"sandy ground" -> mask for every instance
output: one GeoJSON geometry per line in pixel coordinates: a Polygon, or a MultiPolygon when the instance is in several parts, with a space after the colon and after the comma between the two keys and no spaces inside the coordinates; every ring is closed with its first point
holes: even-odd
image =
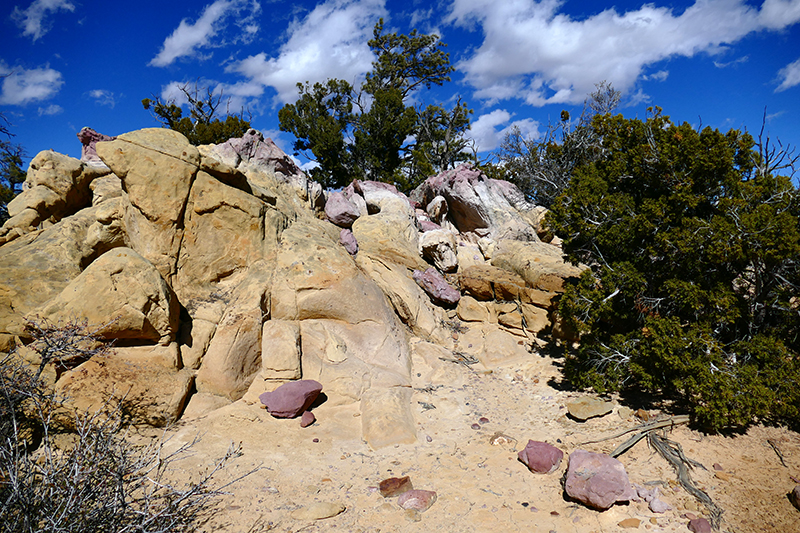
{"type": "MultiPolygon", "coordinates": [[[[688,532],[686,512],[708,518],[707,510],[678,485],[674,469],[643,441],[620,457],[633,483],[660,487],[661,499],[673,507],[663,515],[650,512],[645,501],[634,501],[599,512],[567,499],[560,483],[566,468],[566,455],[579,448],[609,453],[628,437],[591,444],[582,444],[643,423],[619,405],[607,416],[580,422],[567,416],[566,403],[583,395],[552,386],[559,373],[552,360],[536,356],[533,362],[484,372],[452,363],[449,383],[416,388],[412,403],[418,426],[418,443],[371,451],[362,440],[359,406],[332,396],[314,409],[318,422],[303,430],[297,420],[276,419],[257,406],[238,401],[202,417],[181,422],[172,433],[167,449],[201,436],[190,455],[176,463],[183,475],[192,476],[212,465],[232,443],[241,444],[242,453],[215,478],[221,483],[255,468],[259,469],[231,486],[220,507],[204,530],[219,532],[299,531],[392,532],[527,532],[590,533],[626,531],[688,532]],[[382,479],[409,475],[415,488],[436,491],[439,500],[421,515],[402,510],[395,499],[384,499],[376,488],[382,479]],[[547,441],[566,452],[558,471],[548,475],[532,474],[516,457],[529,439],[547,441]],[[317,502],[341,503],[347,508],[342,514],[322,520],[295,520],[290,513],[317,502]],[[629,517],[640,520],[638,527],[626,529],[618,524],[629,517]],[[506,443],[491,444],[497,432],[507,436],[506,443]]],[[[791,476],[800,477],[800,435],[782,428],[757,426],[736,437],[706,435],[678,425],[666,435],[681,444],[687,456],[705,466],[692,471],[692,478],[724,511],[721,531],[740,533],[763,532],[800,533],[800,514],[785,496],[796,485],[791,476]]]]}

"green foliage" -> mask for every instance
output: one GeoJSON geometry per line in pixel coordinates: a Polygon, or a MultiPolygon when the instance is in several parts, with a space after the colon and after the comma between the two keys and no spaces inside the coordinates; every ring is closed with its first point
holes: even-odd
{"type": "Polygon", "coordinates": [[[26,180],[26,173],[22,168],[25,155],[24,151],[21,145],[13,144],[10,140],[13,135],[8,128],[8,123],[3,115],[0,113],[0,226],[8,219],[7,204],[20,192],[22,183],[26,180]]]}
{"type": "Polygon", "coordinates": [[[560,123],[550,124],[542,136],[536,139],[526,138],[518,127],[514,127],[506,134],[497,155],[505,171],[505,178],[517,185],[530,200],[538,205],[549,207],[568,184],[577,168],[596,160],[601,156],[601,140],[592,125],[592,117],[597,115],[611,113],[619,104],[621,93],[604,81],[596,84],[597,90],[586,99],[583,113],[577,121],[573,121],[567,111],[562,111],[560,123]]]}
{"type": "Polygon", "coordinates": [[[789,177],[773,175],[775,157],[753,142],[751,135],[734,130],[725,133],[707,128],[697,132],[689,124],[675,125],[657,111],[645,121],[597,114],[591,126],[601,140],[602,157],[578,167],[572,180],[553,204],[547,222],[564,240],[564,250],[571,261],[592,267],[564,294],[559,311],[569,325],[581,334],[580,346],[569,351],[564,374],[576,384],[607,391],[629,387],[663,394],[683,402],[699,422],[714,430],[767,418],[800,422],[800,269],[800,194],[789,177]]]}
{"type": "Polygon", "coordinates": [[[196,145],[225,143],[230,138],[243,136],[250,127],[250,122],[244,119],[244,111],[238,115],[226,113],[224,120],[217,117],[217,112],[223,100],[223,93],[215,94],[211,88],[206,88],[204,93],[196,84],[192,90],[187,84],[179,88],[188,99],[190,116],[184,116],[182,108],[176,104],[174,100],[162,101],[157,95],[154,99],[146,98],[141,101],[144,109],[151,111],[154,117],[166,127],[179,132],[185,136],[191,144],[196,145]]]}
{"type": "Polygon", "coordinates": [[[415,30],[408,35],[394,33],[384,34],[383,19],[376,24],[369,46],[377,57],[363,84],[357,90],[344,80],[332,79],[323,84],[298,84],[299,98],[294,104],[287,104],[279,111],[280,129],[293,134],[296,139],[293,146],[296,153],[302,153],[320,165],[310,172],[314,178],[329,187],[343,187],[354,179],[367,179],[394,183],[402,190],[411,190],[429,175],[466,157],[461,153],[467,146],[464,135],[469,126],[469,111],[460,100],[451,112],[439,106],[429,106],[419,111],[405,102],[413,92],[449,81],[453,69],[437,35],[421,35],[415,30]]]}

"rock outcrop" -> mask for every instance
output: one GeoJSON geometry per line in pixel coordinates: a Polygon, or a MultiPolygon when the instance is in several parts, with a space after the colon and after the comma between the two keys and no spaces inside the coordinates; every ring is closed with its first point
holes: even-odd
{"type": "Polygon", "coordinates": [[[143,129],[111,138],[86,129],[81,132],[85,162],[45,151],[31,163],[25,189],[9,206],[11,218],[0,232],[0,347],[28,342],[25,321],[44,320],[57,324],[85,318],[100,335],[117,343],[109,354],[63,373],[55,384],[81,409],[98,408],[110,396],[124,402],[135,421],[160,425],[175,421],[185,409],[193,415],[237,400],[258,409],[258,398],[288,381],[313,380],[323,386],[329,401],[358,402],[361,407],[363,439],[374,448],[416,441],[417,425],[409,405],[413,386],[454,379],[445,360],[466,356],[488,368],[532,357],[551,325],[551,312],[566,279],[581,271],[562,262],[560,249],[539,240],[541,209],[529,204],[512,184],[489,179],[467,165],[430,178],[408,197],[387,184],[357,180],[341,191],[327,193],[273,143],[255,130],[219,145],[193,147],[181,134],[167,129],[143,129]]]}

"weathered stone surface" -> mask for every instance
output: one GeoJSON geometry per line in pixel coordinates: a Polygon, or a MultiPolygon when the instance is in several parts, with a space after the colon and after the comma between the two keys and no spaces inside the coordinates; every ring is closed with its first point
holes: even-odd
{"type": "Polygon", "coordinates": [[[360,214],[357,208],[346,198],[342,192],[332,192],[327,198],[325,206],[325,213],[328,220],[334,224],[343,228],[350,228],[355,220],[359,218],[360,214]]]}
{"type": "Polygon", "coordinates": [[[545,442],[529,440],[526,446],[518,455],[519,460],[527,466],[531,472],[538,473],[547,474],[557,470],[563,457],[563,452],[559,449],[545,442]]]}
{"type": "Polygon", "coordinates": [[[479,237],[508,238],[526,241],[538,241],[535,230],[508,201],[508,189],[515,188],[512,184],[489,179],[478,170],[467,164],[458,167],[428,179],[412,193],[411,198],[427,206],[438,196],[444,197],[449,207],[448,217],[461,233],[473,233],[479,237]]]}
{"type": "Polygon", "coordinates": [[[461,320],[469,322],[488,322],[490,319],[490,313],[489,309],[485,303],[476,300],[470,296],[462,296],[459,301],[456,310],[457,315],[461,320]]]}
{"type": "Polygon", "coordinates": [[[460,293],[445,280],[439,272],[432,268],[429,268],[424,271],[415,270],[413,273],[413,278],[422,289],[438,304],[450,306],[457,304],[460,298],[460,293]]]}
{"type": "Polygon", "coordinates": [[[460,272],[468,268],[477,265],[482,265],[486,264],[484,257],[477,244],[461,241],[463,242],[458,242],[456,249],[457,258],[460,272]]]}
{"type": "Polygon", "coordinates": [[[339,514],[345,511],[346,507],[342,503],[322,502],[316,502],[305,507],[295,510],[290,513],[291,517],[296,520],[320,520],[330,518],[339,514]]]}
{"type": "Polygon", "coordinates": [[[99,157],[96,150],[96,146],[97,142],[114,141],[115,137],[99,133],[91,128],[85,126],[76,134],[82,145],[81,154],[81,161],[88,164],[106,166],[99,157]]]}
{"type": "Polygon", "coordinates": [[[130,248],[117,248],[104,254],[67,285],[61,293],[34,313],[48,319],[54,323],[66,321],[74,318],[87,319],[89,323],[99,328],[97,333],[107,338],[138,339],[155,341],[165,345],[175,339],[178,323],[178,301],[155,267],[130,248]]]}
{"type": "Polygon", "coordinates": [[[149,128],[124,134],[109,142],[100,142],[96,144],[98,155],[123,182],[125,190],[125,224],[129,246],[153,263],[167,281],[171,284],[177,268],[177,260],[182,234],[181,224],[192,181],[198,169],[200,158],[198,150],[179,133],[165,128],[149,128]]]}
{"type": "Polygon", "coordinates": [[[707,519],[703,518],[697,518],[690,520],[687,526],[689,530],[695,533],[712,533],[712,528],[710,524],[707,519]]]}
{"type": "Polygon", "coordinates": [[[611,412],[615,404],[612,402],[603,401],[598,398],[589,396],[585,396],[574,401],[566,403],[570,415],[579,420],[584,421],[590,418],[603,416],[611,412]]]}
{"type": "Polygon", "coordinates": [[[260,401],[265,405],[268,412],[273,416],[277,418],[295,418],[305,412],[313,403],[317,398],[322,390],[322,384],[314,380],[303,379],[305,380],[293,381],[283,384],[273,391],[262,393],[259,397],[260,401]]]}
{"type": "Polygon", "coordinates": [[[27,235],[0,247],[0,332],[24,336],[22,317],[40,306],[60,293],[70,281],[80,274],[85,260],[93,253],[82,245],[86,240],[88,228],[96,221],[97,208],[88,208],[43,231],[27,235]]]}
{"type": "Polygon", "coordinates": [[[191,369],[196,370],[200,368],[205,353],[216,330],[216,323],[198,318],[193,318],[182,323],[180,328],[179,337],[181,348],[181,356],[184,366],[191,369]]]}
{"type": "Polygon", "coordinates": [[[400,478],[394,477],[382,480],[379,484],[379,491],[384,498],[391,498],[400,495],[405,492],[413,489],[413,485],[408,475],[400,478]]]}
{"type": "Polygon", "coordinates": [[[457,367],[448,361],[454,359],[452,351],[432,342],[428,342],[418,338],[412,338],[410,342],[412,357],[412,385],[416,388],[424,388],[429,386],[444,385],[452,387],[460,386],[464,380],[464,376],[457,367]]]}
{"type": "Polygon", "coordinates": [[[569,496],[593,508],[601,510],[608,509],[615,503],[629,500],[636,497],[636,493],[629,481],[624,466],[617,460],[607,455],[589,452],[580,449],[573,452],[570,456],[564,488],[569,496]]]}
{"type": "Polygon", "coordinates": [[[461,351],[478,359],[486,368],[495,368],[501,365],[527,360],[531,357],[525,337],[514,335],[496,324],[485,323],[467,323],[465,332],[459,334],[459,341],[456,350],[461,351]]]}
{"type": "Polygon", "coordinates": [[[317,420],[313,412],[307,410],[302,414],[301,419],[300,426],[303,428],[307,427],[313,424],[317,420]]]}
{"type": "Polygon", "coordinates": [[[398,504],[404,509],[413,509],[419,512],[423,512],[427,510],[436,502],[437,498],[436,492],[432,491],[414,489],[404,492],[398,499],[398,504]]]}
{"type": "Polygon", "coordinates": [[[355,256],[358,252],[358,244],[356,239],[354,235],[351,230],[344,228],[340,231],[339,242],[351,256],[355,256]]]}
{"type": "Polygon", "coordinates": [[[463,292],[479,300],[515,300],[524,299],[526,294],[526,281],[516,274],[500,268],[489,265],[474,265],[461,270],[458,275],[460,287],[463,292]]]}
{"type": "Polygon", "coordinates": [[[413,444],[416,440],[416,427],[409,406],[412,393],[412,389],[408,387],[398,387],[384,388],[370,388],[362,394],[361,403],[362,437],[373,450],[398,444],[413,444]]]}
{"type": "Polygon", "coordinates": [[[563,293],[565,279],[579,277],[584,269],[564,262],[561,250],[551,245],[539,242],[522,242],[508,239],[498,240],[494,248],[491,261],[492,265],[518,274],[525,282],[528,287],[544,291],[563,293]]]}
{"type": "Polygon", "coordinates": [[[217,327],[206,352],[196,378],[197,391],[217,394],[236,400],[242,397],[248,389],[261,367],[261,338],[263,318],[267,312],[271,274],[269,268],[259,268],[255,266],[249,270],[247,277],[236,287],[231,297],[231,301],[217,327]]]}
{"type": "Polygon", "coordinates": [[[428,231],[422,234],[419,240],[420,254],[426,259],[430,261],[442,272],[454,272],[458,267],[458,259],[455,251],[456,245],[455,237],[453,233],[447,230],[439,229],[441,230],[428,231]]]}
{"type": "Polygon", "coordinates": [[[415,212],[406,199],[386,191],[375,193],[371,200],[379,212],[361,217],[353,223],[352,230],[359,244],[359,252],[411,268],[424,268],[426,264],[419,255],[419,234],[415,221],[415,212]]]}
{"type": "Polygon", "coordinates": [[[147,360],[139,362],[113,355],[102,357],[95,357],[64,374],[56,385],[57,390],[69,399],[67,406],[83,411],[114,410],[119,404],[123,412],[134,422],[162,426],[176,421],[184,406],[192,385],[192,372],[187,370],[178,372],[147,360]]]}
{"type": "Polygon", "coordinates": [[[426,211],[431,220],[435,223],[439,225],[446,219],[448,212],[448,207],[446,199],[441,196],[436,196],[426,205],[426,211]]]}
{"type": "Polygon", "coordinates": [[[270,320],[265,322],[262,330],[261,375],[264,379],[284,379],[295,380],[301,378],[300,328],[297,322],[282,320],[270,320]]]}

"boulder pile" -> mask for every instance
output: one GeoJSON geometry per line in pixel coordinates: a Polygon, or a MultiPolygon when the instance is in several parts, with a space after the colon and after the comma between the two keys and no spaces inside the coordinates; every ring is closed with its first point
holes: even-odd
{"type": "Polygon", "coordinates": [[[23,192],[8,205],[10,218],[0,230],[0,352],[31,342],[25,322],[87,320],[103,338],[116,341],[109,354],[52,376],[54,382],[79,408],[97,408],[111,397],[125,397],[136,420],[156,425],[172,423],[190,408],[195,415],[237,400],[260,406],[259,398],[289,381],[313,380],[325,389],[328,401],[361,402],[363,439],[373,448],[415,441],[418,435],[409,408],[412,377],[440,364],[444,354],[488,368],[536,356],[536,350],[554,330],[552,309],[568,278],[580,275],[580,269],[563,262],[560,249],[541,225],[543,209],[529,204],[513,184],[490,179],[467,164],[429,179],[407,197],[388,184],[356,180],[341,191],[327,191],[310,179],[274,143],[255,130],[223,144],[194,147],[181,134],[167,129],[142,129],[111,138],[84,130],[85,162],[47,150],[32,160],[23,192]]]}

